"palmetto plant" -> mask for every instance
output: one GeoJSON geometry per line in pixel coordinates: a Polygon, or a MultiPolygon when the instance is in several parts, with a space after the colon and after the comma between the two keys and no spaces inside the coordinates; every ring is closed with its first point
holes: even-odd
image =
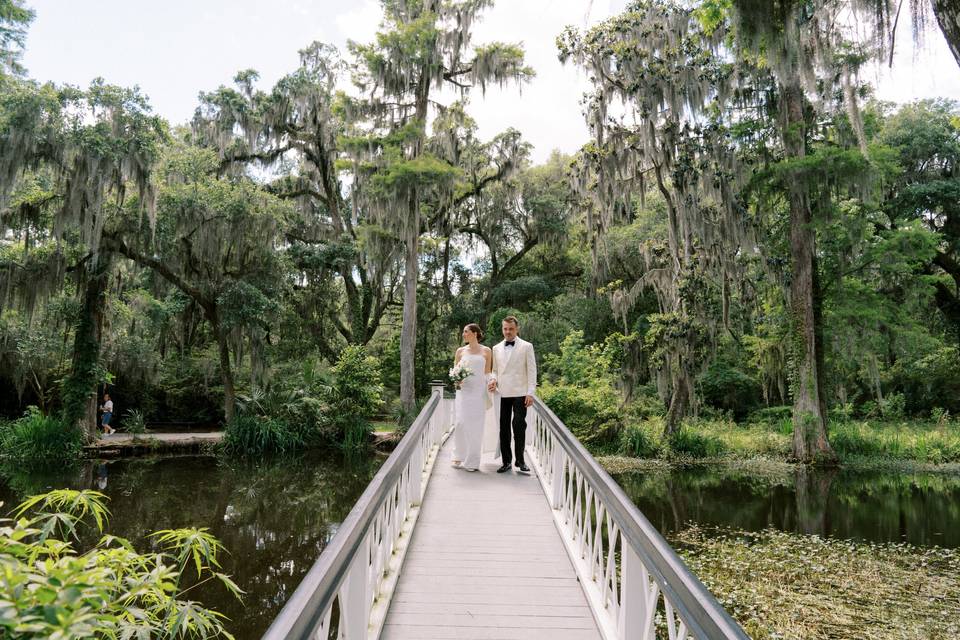
{"type": "Polygon", "coordinates": [[[201,582],[217,581],[239,598],[242,592],[229,576],[219,572],[218,556],[224,548],[206,529],[189,528],[159,531],[154,534],[162,549],[160,553],[139,554],[128,540],[103,533],[110,516],[103,493],[62,489],[29,498],[14,511],[14,519],[0,519],[0,563],[5,579],[0,582],[0,637],[93,638],[233,638],[224,627],[225,617],[184,596],[201,582]],[[94,528],[101,538],[92,547],[82,550],[81,528],[94,528]],[[197,571],[191,587],[181,588],[181,579],[191,566],[197,571]]]}

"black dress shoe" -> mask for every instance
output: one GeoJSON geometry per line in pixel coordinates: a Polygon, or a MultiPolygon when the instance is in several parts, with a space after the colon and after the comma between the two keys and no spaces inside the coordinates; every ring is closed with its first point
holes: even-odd
{"type": "Polygon", "coordinates": [[[526,464],[522,463],[518,465],[517,466],[517,470],[521,473],[527,474],[531,473],[529,468],[526,464]]]}
{"type": "Polygon", "coordinates": [[[497,469],[497,473],[504,473],[511,470],[511,465],[510,463],[506,463],[497,469]]]}

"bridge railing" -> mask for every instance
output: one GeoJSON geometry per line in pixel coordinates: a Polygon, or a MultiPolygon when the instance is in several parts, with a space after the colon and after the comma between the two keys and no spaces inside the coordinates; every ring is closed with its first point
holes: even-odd
{"type": "Polygon", "coordinates": [[[651,640],[666,636],[669,640],[704,639],[744,639],[748,637],[617,484],[546,404],[537,398],[529,419],[533,428],[532,449],[539,476],[554,510],[554,516],[605,640],[651,640]]]}
{"type": "Polygon", "coordinates": [[[441,443],[452,422],[453,401],[444,399],[442,385],[434,385],[432,395],[396,448],[381,467],[327,546],[264,635],[264,640],[365,640],[378,637],[410,538],[418,516],[420,504],[441,443]]]}

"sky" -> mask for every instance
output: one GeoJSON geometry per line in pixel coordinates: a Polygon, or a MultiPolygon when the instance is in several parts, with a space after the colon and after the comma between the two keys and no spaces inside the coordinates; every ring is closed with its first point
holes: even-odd
{"type": "MultiPolygon", "coordinates": [[[[30,28],[23,61],[33,79],[85,86],[98,75],[113,84],[141,87],[158,114],[177,124],[191,119],[199,93],[229,83],[238,70],[252,68],[260,72],[262,88],[267,89],[280,77],[297,67],[297,51],[316,39],[343,47],[348,38],[362,42],[371,40],[381,16],[377,0],[153,0],[99,0],[84,2],[61,0],[26,0],[38,15],[30,28]]],[[[478,91],[471,97],[470,112],[477,121],[481,137],[489,138],[508,127],[518,128],[534,147],[533,160],[542,163],[554,148],[572,154],[589,138],[578,103],[587,85],[585,76],[572,66],[562,66],[556,57],[555,38],[567,24],[582,28],[608,17],[623,7],[626,0],[502,0],[486,12],[475,28],[474,43],[495,40],[524,43],[528,63],[537,71],[536,79],[520,88],[490,88],[484,97],[478,91]]],[[[897,102],[937,96],[960,98],[960,70],[935,26],[921,51],[914,50],[907,28],[898,36],[898,52],[892,70],[879,66],[868,71],[864,78],[876,85],[879,98],[897,102]]]]}

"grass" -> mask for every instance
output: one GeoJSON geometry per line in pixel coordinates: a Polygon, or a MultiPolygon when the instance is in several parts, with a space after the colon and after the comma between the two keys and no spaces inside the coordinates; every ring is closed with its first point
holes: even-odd
{"type": "Polygon", "coordinates": [[[752,638],[810,639],[861,638],[869,640],[904,639],[950,639],[960,636],[960,552],[936,547],[920,548],[905,544],[876,544],[792,534],[769,530],[754,533],[727,529],[705,529],[694,526],[670,537],[672,542],[691,568],[752,638]]]}
{"type": "Polygon", "coordinates": [[[398,430],[398,425],[395,421],[385,420],[372,420],[371,423],[374,432],[394,432],[398,430]]]}
{"type": "Polygon", "coordinates": [[[35,407],[31,407],[20,419],[0,425],[0,451],[6,459],[25,466],[36,467],[56,466],[75,461],[79,458],[82,448],[83,436],[79,429],[66,426],[58,417],[42,415],[35,407]]]}
{"type": "MultiPolygon", "coordinates": [[[[621,457],[665,460],[675,466],[705,461],[756,460],[787,461],[791,455],[792,425],[789,419],[739,423],[723,418],[699,418],[686,420],[680,430],[667,443],[663,436],[664,421],[660,416],[626,425],[622,432],[617,454],[621,457]]],[[[830,423],[829,439],[841,462],[846,466],[906,471],[915,470],[931,470],[941,465],[960,471],[960,421],[906,420],[889,421],[871,420],[867,421],[835,421],[830,423]]],[[[618,456],[604,458],[621,467],[626,463],[613,461],[618,456]]]]}
{"type": "Polygon", "coordinates": [[[222,450],[229,455],[248,456],[276,453],[287,453],[303,448],[303,437],[282,420],[242,414],[237,416],[226,426],[222,443],[222,450]]]}

